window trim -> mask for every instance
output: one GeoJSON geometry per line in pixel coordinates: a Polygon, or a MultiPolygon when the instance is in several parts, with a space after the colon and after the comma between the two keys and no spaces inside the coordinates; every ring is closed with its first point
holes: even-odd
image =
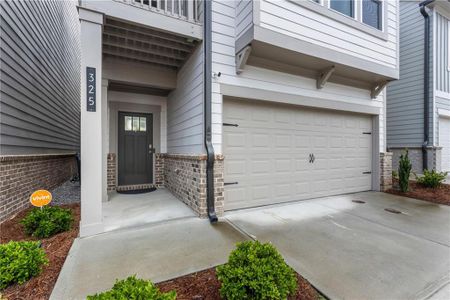
{"type": "Polygon", "coordinates": [[[382,3],[382,30],[377,29],[360,21],[362,16],[360,6],[360,1],[355,1],[356,9],[355,18],[350,17],[332,9],[328,8],[329,4],[329,0],[322,0],[320,4],[312,1],[296,0],[288,0],[297,5],[299,5],[309,10],[313,11],[343,24],[354,28],[358,30],[378,38],[386,41],[388,40],[387,25],[386,26],[387,18],[387,6],[384,0],[380,0],[382,3]]]}

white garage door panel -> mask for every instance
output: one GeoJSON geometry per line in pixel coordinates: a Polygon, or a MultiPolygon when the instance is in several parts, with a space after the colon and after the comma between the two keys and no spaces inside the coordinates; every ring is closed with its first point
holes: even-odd
{"type": "Polygon", "coordinates": [[[307,109],[268,103],[240,101],[225,101],[224,108],[224,123],[238,124],[238,127],[224,126],[223,140],[225,159],[225,183],[238,182],[238,184],[225,186],[225,210],[234,209],[352,192],[371,190],[371,175],[362,173],[371,170],[371,136],[362,132],[371,132],[371,117],[363,115],[349,114],[307,109]],[[309,153],[314,153],[315,159],[314,163],[309,163],[309,153]]]}
{"type": "Polygon", "coordinates": [[[446,118],[440,118],[439,123],[439,143],[442,148],[442,153],[441,151],[442,157],[442,170],[446,172],[450,172],[450,119],[446,118]]]}

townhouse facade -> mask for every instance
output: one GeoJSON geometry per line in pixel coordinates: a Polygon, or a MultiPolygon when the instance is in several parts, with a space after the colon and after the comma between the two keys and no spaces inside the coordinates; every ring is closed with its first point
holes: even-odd
{"type": "Polygon", "coordinates": [[[116,0],[112,1],[81,1],[79,8],[81,32],[81,202],[81,237],[103,232],[102,205],[115,190],[165,187],[202,217],[208,217],[213,223],[228,210],[355,192],[389,188],[391,176],[391,155],[386,152],[385,109],[385,88],[388,82],[398,79],[398,2],[370,0],[268,1],[229,1],[116,0]]]}
{"type": "Polygon", "coordinates": [[[29,205],[29,198],[32,192],[38,189],[51,189],[76,175],[78,171],[75,155],[79,150],[80,116],[79,98],[80,73],[79,21],[75,1],[0,1],[0,8],[0,64],[0,222],[29,205]]]}
{"type": "Polygon", "coordinates": [[[413,164],[413,171],[420,173],[425,169],[450,172],[450,66],[449,62],[450,6],[450,1],[424,1],[420,7],[420,1],[400,1],[400,80],[389,85],[387,92],[387,144],[389,151],[393,152],[393,165],[394,169],[398,168],[399,155],[407,148],[413,164]]]}

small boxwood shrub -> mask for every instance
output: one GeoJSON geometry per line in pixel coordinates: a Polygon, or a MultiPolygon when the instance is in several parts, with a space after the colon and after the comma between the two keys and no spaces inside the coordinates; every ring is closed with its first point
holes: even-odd
{"type": "Polygon", "coordinates": [[[400,156],[398,172],[399,178],[399,184],[400,190],[404,193],[408,192],[409,188],[409,180],[411,172],[412,166],[411,162],[408,155],[408,150],[406,150],[405,153],[400,156]]]}
{"type": "Polygon", "coordinates": [[[446,178],[448,174],[447,172],[437,172],[434,170],[428,171],[430,170],[424,170],[424,172],[423,176],[420,176],[420,177],[416,175],[416,179],[418,183],[426,187],[431,188],[436,188],[441,185],[446,178]]]}
{"type": "Polygon", "coordinates": [[[240,299],[285,299],[296,292],[298,286],[296,274],[286,263],[275,247],[268,243],[262,244],[259,242],[247,241],[238,244],[236,249],[230,253],[228,262],[224,265],[217,267],[217,275],[221,285],[220,293],[222,297],[229,300],[240,299]]]}
{"type": "Polygon", "coordinates": [[[47,206],[42,208],[35,208],[21,221],[25,228],[25,232],[30,235],[40,238],[44,238],[49,237],[55,234],[69,230],[73,221],[73,217],[70,210],[52,206],[47,206]]]}
{"type": "Polygon", "coordinates": [[[137,279],[135,276],[131,276],[123,280],[117,280],[112,289],[108,291],[98,294],[92,295],[87,297],[88,300],[116,300],[136,299],[160,300],[176,300],[176,292],[172,291],[165,293],[160,292],[158,288],[150,281],[141,279],[137,279]]]}
{"type": "Polygon", "coordinates": [[[42,267],[48,263],[44,250],[40,248],[40,242],[28,241],[19,241],[21,242],[11,241],[5,244],[0,244],[0,290],[5,288],[14,283],[22,284],[34,276],[37,276],[42,271],[42,267]]]}

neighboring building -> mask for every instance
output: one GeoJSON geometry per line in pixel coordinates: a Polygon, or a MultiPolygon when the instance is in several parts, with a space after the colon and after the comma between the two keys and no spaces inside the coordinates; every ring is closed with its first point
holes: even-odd
{"type": "Polygon", "coordinates": [[[385,150],[385,113],[384,88],[387,82],[398,78],[398,1],[363,0],[295,1],[176,1],[118,0],[114,1],[81,1],[79,12],[81,23],[81,108],[82,205],[81,236],[103,232],[102,203],[113,190],[164,186],[203,217],[209,216],[212,222],[226,210],[347,193],[387,188],[391,174],[389,154],[385,150]]]}
{"type": "Polygon", "coordinates": [[[79,93],[80,75],[79,24],[75,1],[54,1],[0,1],[1,55],[1,67],[0,80],[1,84],[0,105],[0,222],[19,210],[29,205],[29,197],[35,189],[51,189],[77,174],[75,155],[79,150],[80,116],[79,93]]]}
{"type": "Polygon", "coordinates": [[[387,90],[387,144],[389,151],[393,152],[393,168],[397,169],[400,154],[407,148],[413,165],[413,171],[420,173],[425,169],[433,169],[450,172],[450,63],[449,59],[450,9],[450,1],[428,1],[424,13],[429,16],[429,32],[425,33],[425,19],[420,10],[419,1],[400,1],[400,80],[390,84],[387,90]],[[425,66],[425,46],[427,33],[429,36],[428,53],[429,68],[425,66]],[[429,85],[428,92],[425,83],[425,69],[428,69],[429,85]]]}

